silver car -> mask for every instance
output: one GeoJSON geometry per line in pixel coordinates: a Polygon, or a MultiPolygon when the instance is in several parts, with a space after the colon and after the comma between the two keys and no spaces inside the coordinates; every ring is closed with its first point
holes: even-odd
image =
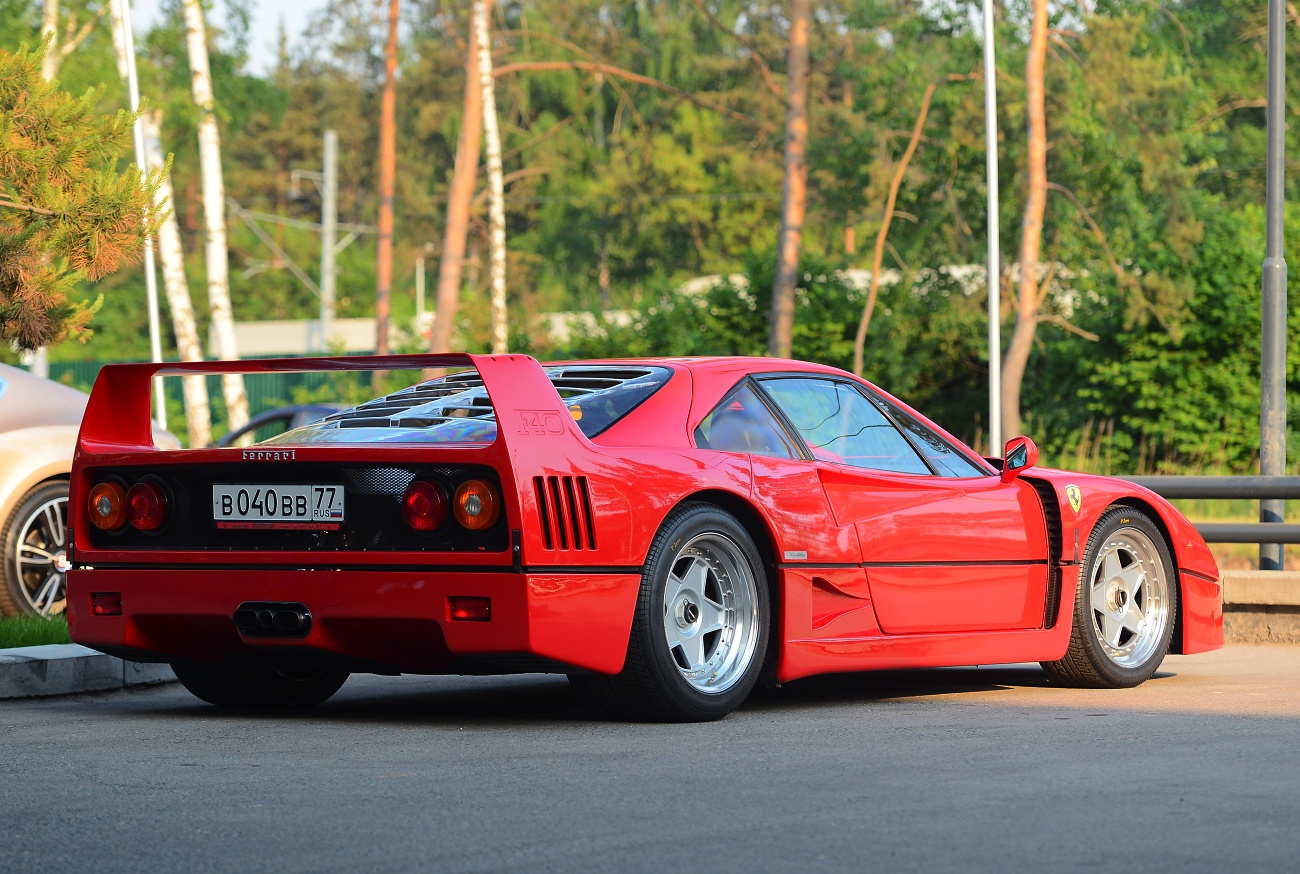
{"type": "MultiPolygon", "coordinates": [[[[65,606],[64,573],[68,567],[67,546],[68,481],[76,438],[88,399],[83,392],[0,363],[0,549],[0,615],[61,614],[65,606]]],[[[180,445],[173,435],[155,429],[155,441],[171,449],[180,445]]]]}

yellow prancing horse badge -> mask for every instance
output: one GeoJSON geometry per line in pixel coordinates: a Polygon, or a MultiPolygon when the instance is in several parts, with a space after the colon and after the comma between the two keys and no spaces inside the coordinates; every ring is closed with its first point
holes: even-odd
{"type": "Polygon", "coordinates": [[[1073,484],[1065,486],[1065,494],[1073,511],[1078,515],[1082,503],[1081,492],[1078,486],[1073,484]]]}

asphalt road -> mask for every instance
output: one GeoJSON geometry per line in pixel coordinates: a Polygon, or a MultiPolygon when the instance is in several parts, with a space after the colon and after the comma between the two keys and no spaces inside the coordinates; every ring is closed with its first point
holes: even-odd
{"type": "Polygon", "coordinates": [[[378,871],[1017,871],[1281,871],[1300,867],[1300,647],[1235,646],[1213,654],[1168,659],[1159,677],[1132,691],[1083,691],[1050,687],[1036,666],[844,675],[798,682],[763,692],[722,723],[680,726],[602,722],[559,678],[354,678],[326,705],[301,715],[226,713],[199,704],[177,685],[57,699],[0,702],[0,872],[222,871],[331,872],[378,871]]]}

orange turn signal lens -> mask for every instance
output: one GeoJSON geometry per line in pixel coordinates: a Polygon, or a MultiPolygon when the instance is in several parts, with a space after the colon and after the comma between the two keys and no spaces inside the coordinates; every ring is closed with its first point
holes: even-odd
{"type": "Polygon", "coordinates": [[[91,489],[87,503],[87,510],[90,521],[96,527],[102,530],[116,530],[126,522],[126,493],[123,487],[115,482],[105,482],[97,485],[91,489]]]}
{"type": "Polygon", "coordinates": [[[453,511],[457,520],[464,528],[475,531],[483,530],[489,527],[497,520],[500,510],[500,498],[494,486],[482,480],[470,480],[457,487],[453,502],[453,511]]]}

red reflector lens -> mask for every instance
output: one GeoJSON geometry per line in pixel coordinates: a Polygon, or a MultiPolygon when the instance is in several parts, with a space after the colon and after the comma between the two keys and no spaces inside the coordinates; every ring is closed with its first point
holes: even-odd
{"type": "Polygon", "coordinates": [[[143,531],[158,530],[166,520],[167,510],[166,498],[162,490],[156,483],[146,481],[137,483],[129,489],[126,496],[127,502],[127,521],[134,527],[143,531]]]}
{"type": "Polygon", "coordinates": [[[439,527],[447,516],[447,501],[441,488],[430,482],[418,480],[410,485],[405,493],[402,503],[403,514],[406,521],[413,529],[421,531],[431,531],[439,527]]]}
{"type": "Polygon", "coordinates": [[[449,597],[450,614],[452,619],[458,621],[475,621],[486,622],[491,621],[491,614],[490,599],[485,597],[449,597]]]}
{"type": "Polygon", "coordinates": [[[122,615],[122,594],[117,592],[101,592],[99,593],[91,593],[91,600],[92,614],[100,616],[109,615],[122,615]]]}

